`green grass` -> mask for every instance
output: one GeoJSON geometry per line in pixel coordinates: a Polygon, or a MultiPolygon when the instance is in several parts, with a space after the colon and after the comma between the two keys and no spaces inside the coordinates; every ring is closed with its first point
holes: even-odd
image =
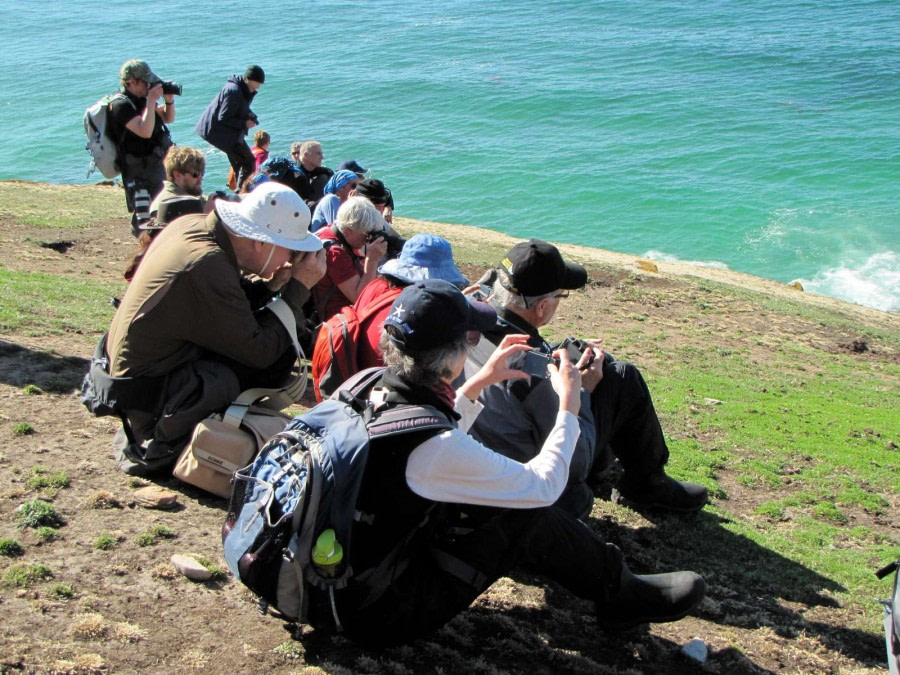
{"type": "Polygon", "coordinates": [[[108,534],[101,534],[93,541],[93,548],[104,551],[112,550],[119,545],[119,540],[118,538],[108,534]]]}
{"type": "Polygon", "coordinates": [[[171,539],[177,537],[177,533],[171,528],[162,524],[157,524],[152,526],[147,532],[141,534],[135,539],[138,546],[143,547],[155,545],[161,539],[171,539]]]}
{"type": "Polygon", "coordinates": [[[47,590],[50,595],[60,600],[68,600],[75,597],[75,590],[72,584],[58,583],[50,586],[47,590]]]}
{"type": "Polygon", "coordinates": [[[2,538],[0,541],[0,555],[8,557],[15,557],[23,555],[24,550],[20,543],[17,540],[9,538],[2,538]]]}
{"type": "Polygon", "coordinates": [[[54,472],[42,466],[36,466],[31,469],[31,474],[26,482],[33,489],[54,488],[58,489],[68,487],[70,482],[68,472],[64,470],[54,472]]]}
{"type": "Polygon", "coordinates": [[[49,228],[77,229],[95,225],[99,220],[121,218],[124,210],[124,197],[121,188],[98,188],[91,186],[53,186],[37,184],[0,183],[0,215],[13,218],[22,224],[49,228]]]}
{"type": "Polygon", "coordinates": [[[13,426],[12,432],[14,436],[24,436],[33,434],[35,431],[34,426],[27,422],[21,422],[13,426]]]}
{"type": "Polygon", "coordinates": [[[36,528],[43,527],[57,528],[65,524],[65,521],[52,505],[45,501],[38,499],[23,503],[18,509],[17,524],[19,528],[36,528]]]}
{"type": "Polygon", "coordinates": [[[32,384],[29,384],[22,388],[23,394],[28,395],[39,395],[45,393],[42,389],[36,385],[32,384]]]}
{"type": "Polygon", "coordinates": [[[0,306],[0,333],[18,332],[30,336],[86,332],[101,333],[107,329],[114,311],[109,302],[111,297],[121,294],[124,284],[95,281],[82,277],[67,278],[35,272],[21,272],[0,267],[0,294],[5,300],[0,306]]]}
{"type": "Polygon", "coordinates": [[[31,565],[16,565],[11,567],[4,573],[2,581],[3,585],[10,587],[15,587],[26,588],[36,583],[53,578],[52,572],[45,566],[41,564],[33,564],[31,565]]]}
{"type": "Polygon", "coordinates": [[[49,543],[59,538],[59,534],[55,528],[46,525],[37,528],[35,531],[35,535],[38,539],[40,541],[44,543],[49,543]]]}

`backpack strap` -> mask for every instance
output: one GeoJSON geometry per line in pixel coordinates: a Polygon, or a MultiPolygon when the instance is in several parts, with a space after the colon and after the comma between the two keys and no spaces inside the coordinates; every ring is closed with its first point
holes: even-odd
{"type": "Polygon", "coordinates": [[[282,410],[299,401],[305,392],[307,381],[307,367],[304,353],[299,343],[294,314],[283,299],[277,298],[264,307],[269,310],[281,321],[288,333],[298,357],[299,369],[298,375],[281,388],[251,388],[241,393],[223,414],[223,421],[231,426],[239,427],[244,416],[251,405],[258,402],[260,406],[275,410],[282,410]]]}

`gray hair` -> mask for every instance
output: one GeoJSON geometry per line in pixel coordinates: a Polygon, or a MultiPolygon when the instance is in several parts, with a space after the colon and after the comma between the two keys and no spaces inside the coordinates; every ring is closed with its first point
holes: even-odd
{"type": "Polygon", "coordinates": [[[317,141],[313,140],[309,140],[302,143],[299,148],[302,156],[308,153],[317,148],[321,148],[321,144],[317,141]]]}
{"type": "Polygon", "coordinates": [[[334,227],[341,233],[351,230],[366,233],[384,231],[388,224],[370,201],[364,197],[358,196],[353,196],[340,206],[335,218],[334,227]]]}
{"type": "Polygon", "coordinates": [[[437,348],[412,355],[404,352],[391,340],[390,333],[396,329],[391,326],[385,326],[380,339],[379,346],[385,365],[392,368],[402,380],[428,386],[449,378],[455,374],[455,368],[466,351],[467,347],[465,335],[454,341],[437,348]]]}
{"type": "Polygon", "coordinates": [[[558,293],[555,290],[549,293],[535,296],[526,296],[510,291],[501,281],[501,275],[505,275],[502,270],[498,270],[493,282],[493,290],[491,298],[491,302],[499,307],[507,309],[520,309],[524,310],[533,307],[542,300],[554,297],[558,293]]]}

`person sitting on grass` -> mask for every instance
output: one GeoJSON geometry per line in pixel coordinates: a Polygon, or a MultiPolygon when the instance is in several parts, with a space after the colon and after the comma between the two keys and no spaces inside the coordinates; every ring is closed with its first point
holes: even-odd
{"type": "Polygon", "coordinates": [[[601,630],[626,630],[642,623],[675,621],[691,612],[705,597],[705,581],[692,571],[637,576],[628,567],[621,552],[567,512],[553,506],[566,485],[571,458],[578,438],[581,374],[567,359],[550,368],[549,384],[557,395],[553,408],[545,411],[554,421],[536,456],[524,463],[502,456],[465,433],[483,411],[478,399],[483,388],[527,375],[506,365],[510,356],[528,349],[526,335],[507,336],[483,366],[454,391],[451,384],[464,370],[467,344],[496,323],[496,313],[484,303],[469,303],[458,288],[446,281],[435,279],[416,282],[400,292],[385,323],[381,346],[387,369],[365,396],[382,407],[399,402],[433,406],[455,429],[391,437],[389,448],[375,441],[368,457],[355,509],[366,517],[354,520],[349,562],[354,572],[346,586],[334,591],[332,602],[327,591],[315,589],[310,593],[309,621],[318,627],[330,624],[339,616],[347,639],[376,648],[401,644],[432,634],[468,607],[499,578],[519,569],[541,576],[594,603],[597,625],[601,630]],[[478,519],[463,518],[471,508],[479,511],[478,519]]]}
{"type": "Polygon", "coordinates": [[[380,235],[387,225],[370,201],[360,197],[352,197],[339,208],[334,225],[326,227],[315,234],[326,244],[327,272],[311,292],[319,321],[325,321],[346,306],[354,303],[368,283],[375,279],[379,262],[387,251],[387,240],[380,235]]]}
{"type": "Polygon", "coordinates": [[[83,402],[94,414],[117,414],[124,422],[114,444],[120,469],[133,475],[144,475],[170,471],[197,423],[214,413],[222,413],[241,391],[255,387],[280,387],[288,380],[296,358],[292,336],[272,311],[257,312],[279,293],[299,325],[304,325],[302,306],[326,269],[322,242],[308,232],[309,211],[295,191],[271,181],[260,186],[239,203],[217,200],[212,213],[185,215],[163,229],[147,251],[114,316],[108,333],[99,343],[83,388],[83,402]]]}
{"type": "MultiPolygon", "coordinates": [[[[579,365],[582,379],[580,427],[581,435],[570,471],[570,484],[560,504],[578,517],[589,513],[594,502],[591,486],[605,466],[602,461],[608,445],[625,472],[613,493],[613,500],[629,506],[680,512],[698,512],[707,502],[707,489],[700,485],[673,479],[664,470],[670,454],[647,386],[639,370],[630,363],[617,361],[603,352],[599,341],[585,340],[579,365]]],[[[478,371],[507,334],[527,334],[529,346],[549,356],[554,349],[538,332],[552,320],[568,291],[583,287],[588,279],[584,267],[564,260],[557,248],[547,242],[534,239],[515,245],[482,281],[493,280],[493,290],[490,300],[500,318],[496,328],[486,332],[479,344],[470,350],[466,373],[478,371]]],[[[521,462],[535,458],[554,423],[552,412],[558,396],[545,378],[533,377],[493,385],[484,389],[481,400],[486,409],[471,429],[474,436],[484,443],[521,462]]]]}
{"type": "Polygon", "coordinates": [[[341,205],[345,203],[354,192],[359,181],[356,173],[348,170],[339,170],[327,182],[324,189],[325,194],[317,204],[311,220],[310,229],[314,232],[335,222],[337,212],[341,205]]]}
{"type": "Polygon", "coordinates": [[[161,190],[153,196],[153,200],[150,206],[150,217],[156,216],[162,201],[187,197],[198,199],[205,213],[212,209],[212,204],[207,205],[206,200],[203,196],[202,185],[206,167],[205,156],[200,150],[186,146],[173,146],[168,151],[163,161],[166,177],[161,190]]]}

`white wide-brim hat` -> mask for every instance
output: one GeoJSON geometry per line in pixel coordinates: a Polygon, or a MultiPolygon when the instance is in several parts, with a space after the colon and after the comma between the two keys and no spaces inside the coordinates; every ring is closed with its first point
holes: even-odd
{"type": "Polygon", "coordinates": [[[227,228],[237,236],[275,245],[296,251],[314,251],[322,248],[322,241],[309,232],[310,212],[305,203],[293,189],[275,182],[267,182],[260,185],[239,203],[234,203],[223,200],[216,200],[215,210],[227,228]]]}

